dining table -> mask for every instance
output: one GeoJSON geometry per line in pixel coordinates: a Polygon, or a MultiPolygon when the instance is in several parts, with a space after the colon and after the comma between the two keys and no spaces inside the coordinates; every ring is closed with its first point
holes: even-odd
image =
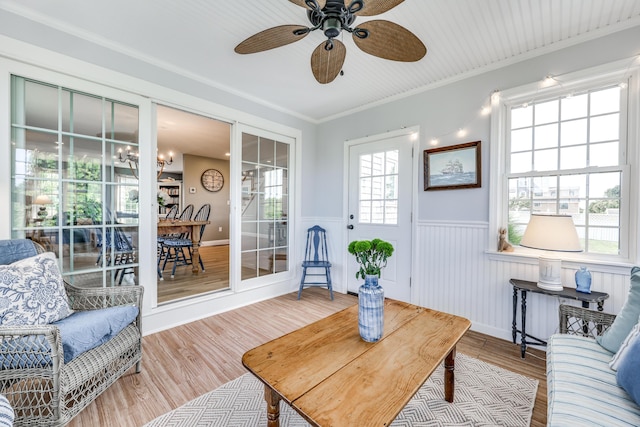
{"type": "MultiPolygon", "coordinates": [[[[199,249],[201,233],[200,228],[210,223],[210,221],[204,220],[190,220],[168,219],[160,219],[157,224],[157,232],[158,236],[185,233],[190,233],[192,245],[191,248],[192,252],[191,254],[192,274],[199,274],[199,249]]],[[[158,266],[158,275],[161,281],[163,279],[162,272],[158,266]]]]}

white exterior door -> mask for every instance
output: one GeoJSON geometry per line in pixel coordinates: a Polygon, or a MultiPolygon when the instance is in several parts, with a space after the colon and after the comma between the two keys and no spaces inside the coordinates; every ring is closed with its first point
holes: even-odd
{"type": "MultiPolygon", "coordinates": [[[[361,143],[355,142],[349,147],[348,220],[348,242],[355,240],[369,240],[377,238],[387,241],[394,246],[394,253],[382,271],[380,283],[384,289],[386,297],[410,303],[411,295],[410,281],[411,277],[412,219],[413,140],[418,135],[414,132],[401,132],[394,136],[383,135],[364,139],[361,143]]],[[[347,272],[347,291],[356,293],[363,280],[355,277],[359,267],[353,256],[349,255],[346,268],[347,272]]]]}

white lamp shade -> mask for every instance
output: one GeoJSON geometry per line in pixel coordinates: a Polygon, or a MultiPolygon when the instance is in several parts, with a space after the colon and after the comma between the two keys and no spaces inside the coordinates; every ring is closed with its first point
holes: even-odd
{"type": "Polygon", "coordinates": [[[33,203],[37,205],[45,205],[53,203],[49,196],[45,195],[38,195],[33,203]]]}
{"type": "Polygon", "coordinates": [[[576,229],[571,216],[565,215],[543,215],[533,214],[531,217],[520,243],[521,246],[550,251],[575,252],[581,252],[582,249],[576,229]]]}
{"type": "MultiPolygon", "coordinates": [[[[540,215],[536,214],[531,217],[520,243],[521,246],[548,251],[577,252],[582,251],[577,231],[570,215],[540,215]]],[[[539,257],[539,278],[537,286],[543,289],[553,291],[563,291],[561,280],[561,259],[555,257],[549,252],[539,257]]]]}

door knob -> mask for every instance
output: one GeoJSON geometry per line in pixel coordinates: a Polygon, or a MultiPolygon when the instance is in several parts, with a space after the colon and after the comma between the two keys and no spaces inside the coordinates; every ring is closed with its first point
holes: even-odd
{"type": "Polygon", "coordinates": [[[347,229],[351,230],[355,228],[354,227],[352,224],[348,224],[350,225],[347,225],[347,229]]]}

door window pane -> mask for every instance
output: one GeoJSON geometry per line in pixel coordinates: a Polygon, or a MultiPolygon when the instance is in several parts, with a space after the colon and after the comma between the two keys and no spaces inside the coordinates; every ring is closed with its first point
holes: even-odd
{"type": "Polygon", "coordinates": [[[359,162],[359,214],[358,218],[360,223],[379,224],[397,224],[398,174],[398,149],[390,151],[360,155],[359,162]]]}

